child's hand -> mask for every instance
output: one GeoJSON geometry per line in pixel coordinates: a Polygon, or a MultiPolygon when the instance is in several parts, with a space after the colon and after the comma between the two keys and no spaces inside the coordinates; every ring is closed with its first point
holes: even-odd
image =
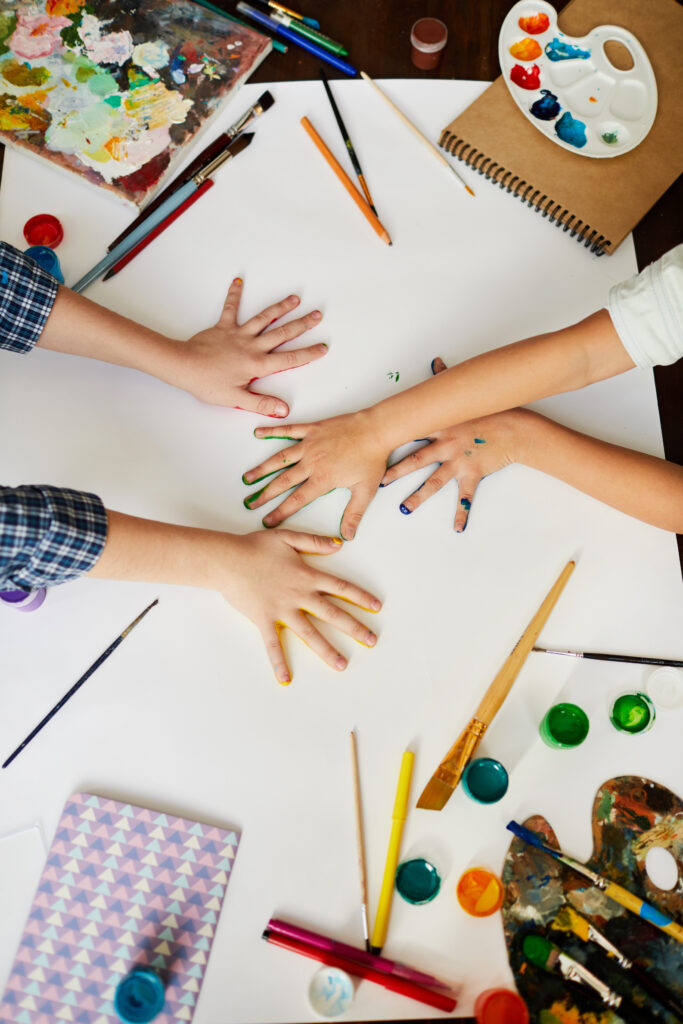
{"type": "MultiPolygon", "coordinates": [[[[460,533],[465,530],[471,505],[478,484],[484,477],[513,462],[512,445],[519,414],[523,410],[511,410],[450,427],[429,436],[429,444],[390,467],[383,476],[382,487],[418,469],[438,463],[437,468],[420,487],[401,503],[400,508],[404,514],[410,514],[451,480],[455,480],[458,487],[458,505],[453,529],[460,533]]],[[[442,359],[436,358],[431,366],[435,375],[446,368],[442,359]]]]}
{"type": "Polygon", "coordinates": [[[232,539],[228,570],[230,579],[223,593],[228,602],[254,622],[261,634],[276,677],[281,684],[292,681],[281,641],[281,630],[288,626],[329,666],[340,671],[347,667],[347,659],[323,636],[314,623],[315,618],[325,621],[365,646],[372,647],[376,644],[377,636],[354,617],[329,599],[334,596],[373,612],[381,609],[381,601],[369,592],[339,577],[331,575],[309,565],[301,557],[302,553],[328,555],[339,549],[340,541],[332,538],[284,530],[269,532],[259,531],[232,539]]]}
{"type": "Polygon", "coordinates": [[[268,331],[271,324],[299,305],[299,298],[293,295],[265,309],[240,326],[237,322],[238,309],[244,283],[237,277],[230,286],[221,316],[216,325],[197,334],[178,346],[178,365],[170,381],[208,403],[238,408],[264,415],[283,418],[289,414],[289,407],[283,400],[249,390],[249,385],[259,378],[304,365],[327,354],[328,346],[323,343],[284,352],[275,352],[279,346],[298,337],[321,321],[322,317],[318,310],[268,331]]]}

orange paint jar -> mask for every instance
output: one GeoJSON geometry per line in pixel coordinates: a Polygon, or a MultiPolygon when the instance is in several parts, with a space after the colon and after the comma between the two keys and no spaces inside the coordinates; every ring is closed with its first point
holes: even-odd
{"type": "Polygon", "coordinates": [[[479,917],[484,917],[494,913],[501,907],[504,895],[504,889],[501,881],[494,873],[483,867],[474,867],[465,872],[458,881],[456,893],[459,902],[463,910],[472,916],[479,917]]]}

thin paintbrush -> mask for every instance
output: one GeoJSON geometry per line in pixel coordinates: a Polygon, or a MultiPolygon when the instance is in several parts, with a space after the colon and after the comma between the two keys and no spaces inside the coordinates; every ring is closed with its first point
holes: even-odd
{"type": "Polygon", "coordinates": [[[355,732],[351,730],[350,734],[351,748],[351,756],[353,783],[358,862],[361,890],[361,914],[363,935],[366,949],[369,954],[370,946],[368,916],[368,896],[365,849],[360,782],[356,739],[355,732]]]}
{"type": "Polygon", "coordinates": [[[659,1004],[683,1021],[683,1004],[649,972],[639,967],[614,945],[589,921],[570,906],[566,904],[552,922],[550,927],[557,931],[571,932],[585,942],[593,942],[604,950],[610,958],[615,959],[621,968],[644,990],[654,997],[659,1004]]]}
{"type": "Polygon", "coordinates": [[[6,768],[70,699],[87,680],[102,664],[122,642],[126,637],[153,607],[158,604],[158,597],[144,609],[123,631],[95,661],[67,692],[61,698],[3,763],[2,768],[6,768]]]}
{"type": "Polygon", "coordinates": [[[319,73],[336,120],[347,149],[352,164],[368,204],[375,215],[378,215],[368,188],[359,162],[345,125],[331,91],[324,69],[321,68],[319,73]]]}
{"type": "Polygon", "coordinates": [[[418,808],[441,810],[449,800],[482,736],[504,701],[561,593],[575,566],[575,561],[569,561],[546,596],[541,605],[486,692],[473,717],[428,782],[417,803],[418,808]]]}
{"type": "Polygon", "coordinates": [[[133,230],[146,219],[171,195],[224,151],[256,118],[269,109],[275,101],[271,93],[267,90],[259,98],[235,123],[200,152],[195,159],[168,184],[141,212],[107,248],[109,252],[126,239],[133,230]]]}
{"type": "Polygon", "coordinates": [[[641,899],[620,885],[601,876],[585,865],[571,857],[549,846],[532,831],[514,821],[510,821],[506,827],[523,841],[543,851],[580,874],[616,902],[636,915],[641,917],[673,937],[679,942],[683,942],[683,926],[672,920],[656,908],[641,899]]]}
{"type": "Polygon", "coordinates": [[[548,649],[540,647],[535,647],[532,649],[536,652],[567,656],[570,657],[619,662],[654,665],[660,666],[683,667],[683,660],[656,658],[631,655],[624,655],[594,652],[578,652],[566,650],[548,649]]]}

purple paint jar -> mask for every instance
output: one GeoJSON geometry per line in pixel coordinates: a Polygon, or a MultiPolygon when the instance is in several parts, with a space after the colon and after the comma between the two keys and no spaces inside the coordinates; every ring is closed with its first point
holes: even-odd
{"type": "Polygon", "coordinates": [[[422,70],[432,70],[439,66],[448,37],[448,30],[446,25],[438,19],[431,17],[424,17],[413,24],[411,31],[411,60],[414,66],[422,70]]]}
{"type": "Polygon", "coordinates": [[[47,593],[46,588],[39,588],[28,591],[13,589],[0,591],[0,601],[4,604],[9,605],[20,611],[26,612],[33,611],[40,607],[44,601],[47,593]]]}

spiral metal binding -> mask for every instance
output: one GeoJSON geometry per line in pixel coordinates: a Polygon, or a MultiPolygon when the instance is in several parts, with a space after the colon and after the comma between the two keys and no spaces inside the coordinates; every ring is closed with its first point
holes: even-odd
{"type": "Polygon", "coordinates": [[[441,147],[508,193],[514,195],[556,226],[577,240],[597,256],[602,256],[610,244],[609,240],[564,208],[551,197],[545,194],[530,183],[516,175],[462,139],[444,130],[439,143],[441,147]]]}

